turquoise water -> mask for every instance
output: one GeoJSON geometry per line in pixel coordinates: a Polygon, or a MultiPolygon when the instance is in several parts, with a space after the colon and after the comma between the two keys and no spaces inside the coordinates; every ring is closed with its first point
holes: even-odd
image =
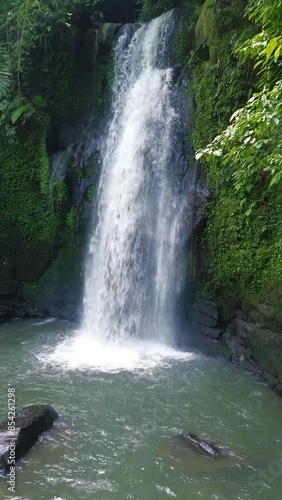
{"type": "Polygon", "coordinates": [[[72,350],[60,342],[73,335],[73,327],[69,323],[56,321],[46,324],[30,321],[8,324],[0,328],[1,419],[6,419],[8,383],[16,388],[17,407],[38,403],[51,403],[62,417],[18,465],[16,496],[9,496],[5,477],[0,477],[0,498],[10,498],[36,500],[89,499],[121,500],[206,499],[266,499],[277,500],[281,498],[282,478],[282,439],[281,420],[282,400],[265,386],[237,368],[194,352],[186,355],[155,345],[133,343],[124,350],[117,346],[95,350],[95,346],[77,348],[79,339],[72,350]],[[204,436],[230,452],[229,456],[213,461],[179,445],[173,436],[182,429],[204,436]],[[74,364],[76,348],[79,358],[74,364]]]}

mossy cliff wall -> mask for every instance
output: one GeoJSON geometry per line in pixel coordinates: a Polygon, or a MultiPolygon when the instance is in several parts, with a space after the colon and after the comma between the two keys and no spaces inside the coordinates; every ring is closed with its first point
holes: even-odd
{"type": "Polygon", "coordinates": [[[35,79],[43,94],[47,104],[27,119],[16,124],[7,135],[7,123],[0,124],[0,170],[1,174],[0,195],[0,299],[2,303],[21,302],[44,307],[51,314],[77,319],[83,284],[83,265],[88,223],[91,216],[91,208],[97,182],[99,154],[98,140],[103,124],[104,111],[107,105],[107,89],[111,83],[113,62],[111,48],[114,34],[119,25],[110,25],[111,36],[106,40],[103,35],[104,25],[92,27],[90,22],[85,28],[79,25],[72,30],[66,49],[68,61],[62,69],[61,60],[54,62],[52,79],[44,77],[36,66],[38,55],[34,55],[36,62],[30,80],[35,79]]]}
{"type": "MultiPolygon", "coordinates": [[[[252,371],[263,374],[268,383],[282,394],[282,327],[281,318],[282,256],[282,194],[279,188],[261,196],[259,190],[254,193],[259,202],[254,205],[251,214],[247,216],[242,208],[238,194],[226,179],[225,170],[216,162],[207,164],[203,162],[202,166],[205,179],[210,195],[203,209],[204,223],[197,235],[197,284],[194,303],[189,308],[190,325],[196,337],[200,333],[203,342],[208,341],[209,345],[252,371]]],[[[186,51],[193,74],[193,82],[188,90],[194,94],[196,107],[193,132],[193,140],[196,150],[206,146],[223,130],[229,125],[229,120],[234,111],[245,105],[246,101],[258,89],[258,76],[254,70],[252,61],[242,62],[235,51],[244,41],[254,35],[257,29],[245,15],[247,1],[206,0],[193,26],[194,40],[192,47],[187,44],[186,51]]],[[[183,45],[186,36],[184,31],[180,41],[182,60],[186,60],[183,45]]],[[[191,32],[191,24],[184,11],[184,22],[191,32]]]]}
{"type": "MultiPolygon", "coordinates": [[[[216,163],[203,164],[206,182],[211,194],[204,210],[206,219],[205,232],[201,241],[202,261],[199,277],[203,294],[240,302],[263,300],[282,280],[281,238],[282,208],[281,188],[268,193],[262,192],[263,179],[254,194],[257,203],[253,204],[252,213],[247,215],[233,184],[227,182],[225,168],[216,163]]],[[[245,15],[247,1],[205,0],[195,27],[195,40],[190,57],[190,63],[193,73],[193,82],[190,88],[195,97],[196,109],[193,132],[194,149],[204,147],[229,125],[230,117],[236,110],[245,105],[246,101],[258,89],[258,80],[252,61],[242,62],[235,51],[245,40],[254,34],[256,29],[245,15]]]]}

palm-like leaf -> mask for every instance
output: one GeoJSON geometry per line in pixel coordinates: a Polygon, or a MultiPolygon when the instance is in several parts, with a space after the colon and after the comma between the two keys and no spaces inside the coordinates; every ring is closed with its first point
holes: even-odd
{"type": "Polygon", "coordinates": [[[7,51],[4,45],[0,43],[0,92],[7,90],[10,84],[11,80],[11,68],[10,59],[7,51]]]}

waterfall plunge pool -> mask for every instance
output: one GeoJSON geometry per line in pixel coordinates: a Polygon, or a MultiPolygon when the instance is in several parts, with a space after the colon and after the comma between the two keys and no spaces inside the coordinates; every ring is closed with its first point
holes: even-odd
{"type": "Polygon", "coordinates": [[[1,419],[7,418],[7,388],[9,383],[16,388],[17,407],[37,403],[51,403],[62,417],[18,465],[16,495],[12,497],[8,493],[6,477],[0,477],[0,498],[12,498],[26,500],[123,500],[202,499],[209,500],[254,499],[258,498],[276,500],[280,499],[282,486],[281,419],[282,400],[254,378],[233,366],[215,359],[208,358],[196,352],[184,353],[153,343],[132,342],[119,347],[88,346],[84,337],[74,337],[75,333],[71,324],[63,321],[44,322],[27,321],[3,325],[0,331],[1,419]],[[173,436],[181,430],[193,432],[224,447],[232,455],[215,461],[179,446],[173,436]]]}

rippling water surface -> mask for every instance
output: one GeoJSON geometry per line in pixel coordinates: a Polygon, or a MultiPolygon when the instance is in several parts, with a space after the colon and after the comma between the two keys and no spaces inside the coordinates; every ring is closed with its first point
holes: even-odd
{"type": "MultiPolygon", "coordinates": [[[[282,483],[281,418],[282,400],[260,383],[232,366],[196,353],[182,353],[156,344],[140,343],[108,348],[96,345],[81,345],[75,363],[73,332],[70,323],[57,321],[46,323],[28,321],[1,326],[0,334],[1,418],[6,418],[6,390],[8,382],[16,388],[18,407],[35,403],[51,403],[62,417],[52,431],[46,434],[18,466],[16,499],[47,500],[71,499],[92,500],[159,500],[171,498],[185,499],[280,499],[282,483]],[[174,435],[183,429],[204,436],[225,448],[231,455],[217,461],[210,460],[180,446],[174,439],[174,435]]],[[[5,478],[0,478],[0,498],[9,498],[5,478]]]]}

